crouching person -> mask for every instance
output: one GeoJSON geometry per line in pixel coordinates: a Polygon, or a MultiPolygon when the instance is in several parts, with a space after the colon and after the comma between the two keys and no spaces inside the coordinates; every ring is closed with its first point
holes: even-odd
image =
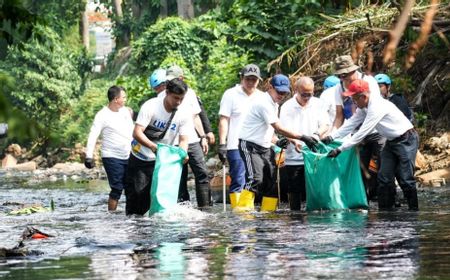
{"type": "Polygon", "coordinates": [[[159,97],[152,98],[144,103],[139,112],[134,129],[133,134],[132,147],[128,165],[127,180],[127,184],[125,189],[126,203],[126,214],[130,215],[134,214],[143,215],[150,209],[150,191],[156,156],[158,143],[173,145],[177,137],[179,137],[179,146],[183,149],[187,151],[188,143],[188,134],[192,125],[192,117],[190,113],[182,109],[177,110],[183,100],[187,90],[187,86],[181,79],[173,79],[167,83],[166,92],[166,96],[161,98],[159,97]]]}
{"type": "MultiPolygon", "coordinates": [[[[278,199],[277,191],[275,187],[274,173],[274,165],[272,161],[270,149],[274,135],[275,131],[289,138],[300,140],[313,149],[317,142],[313,137],[301,135],[290,131],[281,126],[278,117],[278,103],[280,103],[290,94],[290,83],[288,77],[278,73],[271,80],[269,90],[254,102],[250,108],[243,122],[241,131],[239,137],[239,151],[244,163],[246,174],[246,181],[244,189],[241,193],[237,206],[237,210],[250,210],[254,209],[254,203],[255,193],[262,193],[261,211],[272,211],[276,210],[278,199]],[[263,186],[268,186],[264,190],[263,186]]],[[[289,142],[285,139],[281,139],[276,142],[278,146],[285,148],[289,142]]]]}

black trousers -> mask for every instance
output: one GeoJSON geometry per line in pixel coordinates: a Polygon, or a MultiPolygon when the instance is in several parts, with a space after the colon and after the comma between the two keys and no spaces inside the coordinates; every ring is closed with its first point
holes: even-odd
{"type": "Polygon", "coordinates": [[[152,178],[155,166],[155,161],[143,161],[130,154],[128,163],[127,178],[126,176],[127,183],[125,187],[126,205],[126,215],[132,215],[134,214],[143,215],[149,210],[150,206],[150,191],[152,182],[152,178]]]}
{"type": "Polygon", "coordinates": [[[272,158],[270,148],[265,148],[257,144],[239,139],[239,151],[242,158],[243,159],[246,172],[246,183],[244,189],[248,190],[260,195],[270,197],[278,197],[277,189],[275,186],[275,167],[272,158]]]}
{"type": "MultiPolygon", "coordinates": [[[[191,143],[188,147],[188,153],[189,159],[188,163],[195,177],[196,195],[198,207],[202,207],[207,206],[211,204],[211,192],[209,182],[209,178],[205,160],[202,149],[200,143],[191,143]]],[[[188,174],[188,167],[186,163],[183,167],[179,190],[178,199],[179,202],[185,201],[189,201],[190,197],[187,186],[188,174]]]]}

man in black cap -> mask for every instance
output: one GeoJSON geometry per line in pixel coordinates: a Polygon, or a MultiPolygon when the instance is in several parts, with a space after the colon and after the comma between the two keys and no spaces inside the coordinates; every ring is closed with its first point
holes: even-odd
{"type": "Polygon", "coordinates": [[[259,83],[261,79],[259,66],[253,64],[248,64],[239,73],[240,79],[240,83],[225,91],[221,100],[219,114],[219,145],[218,156],[224,165],[228,160],[229,166],[229,171],[231,179],[230,190],[230,200],[232,208],[236,207],[241,192],[245,184],[245,168],[244,163],[239,153],[238,146],[238,134],[241,129],[242,123],[252,103],[259,98],[263,93],[257,89],[259,83]]]}

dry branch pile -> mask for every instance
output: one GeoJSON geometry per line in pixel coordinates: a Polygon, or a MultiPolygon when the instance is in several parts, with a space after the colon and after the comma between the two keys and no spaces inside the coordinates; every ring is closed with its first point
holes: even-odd
{"type": "MultiPolygon", "coordinates": [[[[397,19],[401,9],[384,4],[385,5],[365,5],[349,11],[343,15],[330,17],[322,14],[329,21],[284,52],[277,58],[269,63],[268,68],[279,69],[280,65],[286,63],[292,68],[298,69],[290,76],[307,75],[319,80],[332,73],[334,57],[344,54],[351,54],[354,60],[368,73],[384,70],[387,66],[383,65],[383,52],[389,37],[389,30],[397,19]]],[[[449,4],[437,4],[435,18],[436,22],[445,23],[449,16],[449,4]]],[[[411,10],[409,18],[424,19],[426,12],[430,9],[431,5],[416,4],[411,10]]],[[[442,29],[433,24],[433,30],[439,29],[441,33],[449,32],[447,28],[442,29]]],[[[403,49],[409,46],[398,46],[403,49]]]]}

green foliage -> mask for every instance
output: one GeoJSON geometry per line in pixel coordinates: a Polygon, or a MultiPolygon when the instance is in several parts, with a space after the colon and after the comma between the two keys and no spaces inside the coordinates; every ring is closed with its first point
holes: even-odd
{"type": "Polygon", "coordinates": [[[65,145],[79,143],[85,143],[91,126],[96,113],[104,106],[108,104],[107,93],[108,88],[113,85],[112,81],[97,79],[99,80],[94,80],[88,85],[84,94],[77,100],[76,104],[62,116],[59,129],[60,139],[64,139],[65,145]]]}
{"type": "Polygon", "coordinates": [[[139,70],[149,73],[160,66],[163,61],[170,55],[176,52],[181,56],[186,63],[186,67],[194,73],[199,73],[201,69],[201,64],[207,50],[206,42],[196,35],[199,33],[195,26],[179,18],[171,17],[159,21],[147,29],[138,40],[133,43],[133,51],[132,56],[135,64],[139,70]]]}
{"type": "Polygon", "coordinates": [[[299,40],[302,35],[312,31],[322,22],[317,16],[317,12],[321,9],[319,1],[310,0],[270,1],[261,1],[239,0],[235,1],[227,18],[227,21],[230,27],[230,34],[233,41],[240,46],[250,51],[254,57],[257,57],[266,62],[273,59],[285,50],[287,46],[292,45],[299,40]]]}
{"type": "Polygon", "coordinates": [[[125,90],[127,94],[127,106],[132,107],[133,111],[138,112],[141,105],[147,100],[152,97],[156,96],[149,86],[147,80],[148,76],[123,76],[116,79],[116,84],[122,86],[125,90]]]}
{"type": "Polygon", "coordinates": [[[28,119],[27,118],[24,113],[13,107],[7,97],[12,90],[14,90],[15,82],[13,78],[4,72],[0,71],[0,123],[7,123],[9,127],[8,138],[22,140],[31,139],[37,135],[38,129],[36,123],[31,120],[24,122],[24,119],[28,119]]]}
{"type": "Polygon", "coordinates": [[[10,92],[9,97],[13,105],[22,109],[29,119],[33,119],[50,130],[56,126],[57,121],[64,112],[71,106],[73,101],[79,93],[81,83],[81,79],[79,73],[77,57],[60,43],[61,39],[52,29],[39,25],[35,25],[31,38],[26,42],[11,47],[5,60],[0,64],[0,68],[11,75],[17,82],[17,86],[14,91],[10,92]]]}
{"type": "Polygon", "coordinates": [[[243,66],[249,63],[249,58],[245,51],[237,46],[229,45],[223,37],[222,39],[215,42],[206,64],[206,68],[203,75],[199,77],[199,83],[201,90],[199,93],[212,124],[213,130],[217,136],[218,111],[219,113],[220,101],[225,90],[240,82],[238,75],[239,72],[243,66]]]}

